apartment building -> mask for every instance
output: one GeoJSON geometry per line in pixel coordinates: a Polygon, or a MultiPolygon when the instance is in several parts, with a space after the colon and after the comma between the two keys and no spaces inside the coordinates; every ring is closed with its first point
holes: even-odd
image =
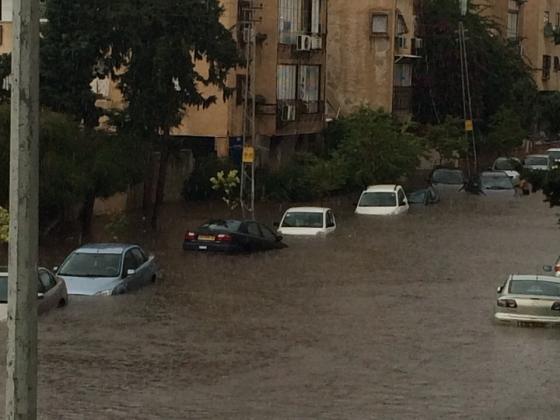
{"type": "Polygon", "coordinates": [[[344,115],[363,105],[375,108],[380,108],[398,115],[406,116],[410,114],[412,104],[413,68],[421,54],[422,40],[416,37],[416,28],[415,19],[417,2],[412,0],[330,0],[329,4],[327,66],[328,70],[327,97],[329,116],[344,115]]]}
{"type": "Polygon", "coordinates": [[[507,39],[518,43],[520,52],[533,71],[535,81],[540,91],[560,91],[560,1],[556,0],[485,0],[482,5],[488,9],[484,12],[495,18],[502,28],[502,33],[507,39]]]}
{"type": "MultiPolygon", "coordinates": [[[[327,0],[221,0],[225,11],[221,23],[232,30],[242,54],[252,35],[247,31],[248,18],[253,22],[256,35],[256,45],[254,75],[249,78],[256,96],[255,142],[258,162],[275,166],[288,159],[291,154],[318,141],[325,124],[325,85],[327,0]]],[[[172,132],[174,136],[181,137],[190,148],[214,148],[219,156],[230,156],[240,160],[243,131],[245,88],[247,69],[239,68],[229,74],[227,84],[235,89],[234,95],[224,102],[221,92],[211,87],[202,87],[205,94],[217,96],[217,102],[208,109],[188,108],[181,124],[172,132]]],[[[122,108],[124,104],[117,88],[109,81],[95,80],[91,86],[103,99],[99,102],[101,106],[122,108]]],[[[205,72],[209,69],[203,61],[198,64],[199,71],[205,72]]]]}

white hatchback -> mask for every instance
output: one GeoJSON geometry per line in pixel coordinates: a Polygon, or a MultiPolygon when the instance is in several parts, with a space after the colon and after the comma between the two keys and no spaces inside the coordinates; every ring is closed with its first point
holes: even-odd
{"type": "Polygon", "coordinates": [[[299,207],[288,209],[284,214],[281,222],[278,228],[278,233],[282,235],[297,235],[310,236],[324,234],[328,234],[336,230],[336,222],[334,214],[332,210],[328,208],[314,207],[299,207]]]}
{"type": "Polygon", "coordinates": [[[377,185],[368,187],[362,194],[356,208],[355,213],[363,215],[396,215],[408,212],[409,208],[409,203],[403,188],[399,185],[377,185]]]}

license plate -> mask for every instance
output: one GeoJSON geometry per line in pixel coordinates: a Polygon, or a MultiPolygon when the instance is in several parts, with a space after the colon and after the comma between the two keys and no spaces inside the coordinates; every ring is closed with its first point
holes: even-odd
{"type": "Polygon", "coordinates": [[[546,325],[543,323],[534,322],[524,321],[518,321],[517,324],[517,326],[522,327],[543,327],[546,325]]]}
{"type": "Polygon", "coordinates": [[[215,237],[211,235],[199,235],[198,238],[198,240],[203,241],[214,241],[215,239],[215,237]]]}
{"type": "Polygon", "coordinates": [[[202,245],[197,248],[200,250],[206,250],[209,248],[206,246],[202,246],[202,245]]]}

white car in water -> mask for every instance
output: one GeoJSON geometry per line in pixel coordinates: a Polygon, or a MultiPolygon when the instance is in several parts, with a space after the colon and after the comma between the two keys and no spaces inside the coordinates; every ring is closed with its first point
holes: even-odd
{"type": "Polygon", "coordinates": [[[409,208],[409,203],[403,188],[399,185],[390,184],[392,185],[377,185],[368,187],[361,195],[360,199],[356,207],[355,213],[362,215],[396,215],[408,212],[409,208]]]}
{"type": "Polygon", "coordinates": [[[336,231],[336,220],[333,212],[330,208],[314,207],[297,207],[288,209],[284,214],[282,220],[278,226],[278,233],[285,236],[300,235],[304,236],[325,235],[336,231]]]}

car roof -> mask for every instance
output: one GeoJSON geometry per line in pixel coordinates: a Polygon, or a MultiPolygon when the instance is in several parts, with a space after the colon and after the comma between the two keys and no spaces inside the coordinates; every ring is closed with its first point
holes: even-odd
{"type": "Polygon", "coordinates": [[[97,243],[95,244],[86,244],[75,250],[75,252],[84,253],[89,253],[93,254],[97,253],[112,254],[121,254],[125,251],[129,249],[138,246],[131,244],[109,243],[97,243]]]}
{"type": "Polygon", "coordinates": [[[531,155],[527,155],[526,158],[535,157],[542,158],[546,158],[550,157],[546,154],[529,154],[531,155]]]}
{"type": "Polygon", "coordinates": [[[560,152],[560,148],[550,148],[546,150],[548,151],[546,152],[560,152]]]}
{"type": "Polygon", "coordinates": [[[480,175],[482,176],[487,175],[494,176],[496,175],[510,178],[509,177],[504,171],[482,171],[480,175]]]}
{"type": "Polygon", "coordinates": [[[367,187],[366,191],[369,192],[393,192],[400,186],[396,184],[383,184],[379,185],[372,185],[367,187]]]}
{"type": "Polygon", "coordinates": [[[332,209],[328,208],[318,207],[294,207],[287,210],[286,209],[286,213],[293,212],[310,212],[323,213],[332,209]]]}
{"type": "Polygon", "coordinates": [[[542,275],[520,275],[516,274],[510,276],[511,281],[512,280],[532,280],[543,281],[552,282],[560,284],[560,278],[552,276],[542,275]]]}

